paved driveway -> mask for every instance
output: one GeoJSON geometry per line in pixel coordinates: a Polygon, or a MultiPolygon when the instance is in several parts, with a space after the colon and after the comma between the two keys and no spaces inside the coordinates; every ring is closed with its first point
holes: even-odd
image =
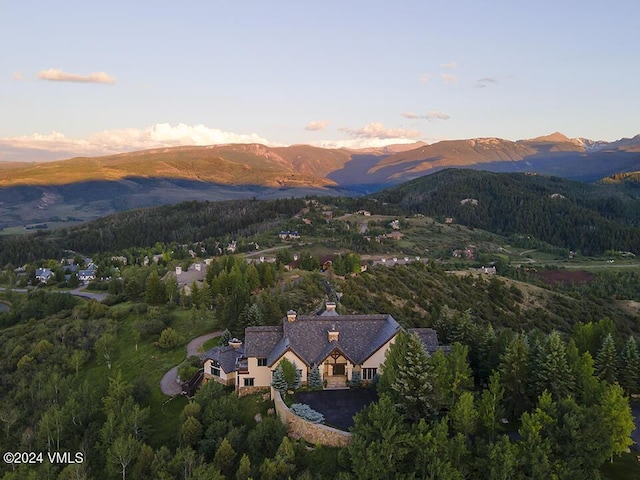
{"type": "MultiPolygon", "coordinates": [[[[181,394],[182,390],[181,384],[176,381],[178,376],[178,367],[175,366],[165,373],[161,380],[160,385],[162,393],[171,396],[181,394]]],[[[223,335],[223,331],[216,331],[193,339],[186,347],[187,357],[201,354],[203,345],[209,339],[223,335]]]]}
{"type": "Polygon", "coordinates": [[[296,402],[307,404],[313,409],[323,414],[325,418],[325,423],[342,430],[347,431],[354,425],[353,417],[363,408],[373,402],[377,401],[378,398],[376,390],[365,388],[358,389],[328,390],[295,393],[296,402]]]}

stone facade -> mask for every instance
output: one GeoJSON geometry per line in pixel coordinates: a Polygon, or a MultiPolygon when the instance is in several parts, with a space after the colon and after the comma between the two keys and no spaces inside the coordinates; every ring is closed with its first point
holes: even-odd
{"type": "Polygon", "coordinates": [[[288,427],[289,434],[292,436],[305,439],[309,443],[338,447],[343,447],[348,445],[351,440],[351,433],[342,431],[325,425],[311,423],[295,415],[286,405],[282,399],[279,392],[273,390],[273,395],[276,412],[281,421],[288,427]]]}
{"type": "Polygon", "coordinates": [[[242,386],[237,389],[237,393],[238,397],[241,397],[255,393],[262,392],[268,392],[270,388],[271,387],[258,386],[250,387],[246,387],[242,386]]]}

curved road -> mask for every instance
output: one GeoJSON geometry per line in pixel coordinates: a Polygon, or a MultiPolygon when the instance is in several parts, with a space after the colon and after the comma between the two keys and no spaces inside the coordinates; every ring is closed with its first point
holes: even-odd
{"type": "MultiPolygon", "coordinates": [[[[175,366],[165,373],[161,380],[160,385],[162,393],[169,396],[177,395],[182,393],[181,385],[176,381],[178,376],[178,366],[175,366]]],[[[186,358],[200,354],[204,343],[209,339],[220,336],[224,333],[222,330],[206,334],[192,340],[187,344],[186,349],[187,354],[186,358]]]]}

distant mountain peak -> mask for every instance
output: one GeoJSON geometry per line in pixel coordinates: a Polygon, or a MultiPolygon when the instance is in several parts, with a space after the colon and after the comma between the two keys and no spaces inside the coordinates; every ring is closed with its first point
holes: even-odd
{"type": "Polygon", "coordinates": [[[575,141],[560,132],[557,131],[549,135],[534,138],[529,141],[537,141],[558,142],[571,142],[575,141]]]}

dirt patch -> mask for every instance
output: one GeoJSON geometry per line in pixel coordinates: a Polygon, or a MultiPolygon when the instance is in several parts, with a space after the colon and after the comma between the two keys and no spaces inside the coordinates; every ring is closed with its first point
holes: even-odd
{"type": "Polygon", "coordinates": [[[542,279],[545,283],[549,285],[562,284],[566,285],[575,284],[587,284],[592,283],[595,279],[595,275],[589,272],[582,270],[540,270],[534,274],[542,279]]]}

